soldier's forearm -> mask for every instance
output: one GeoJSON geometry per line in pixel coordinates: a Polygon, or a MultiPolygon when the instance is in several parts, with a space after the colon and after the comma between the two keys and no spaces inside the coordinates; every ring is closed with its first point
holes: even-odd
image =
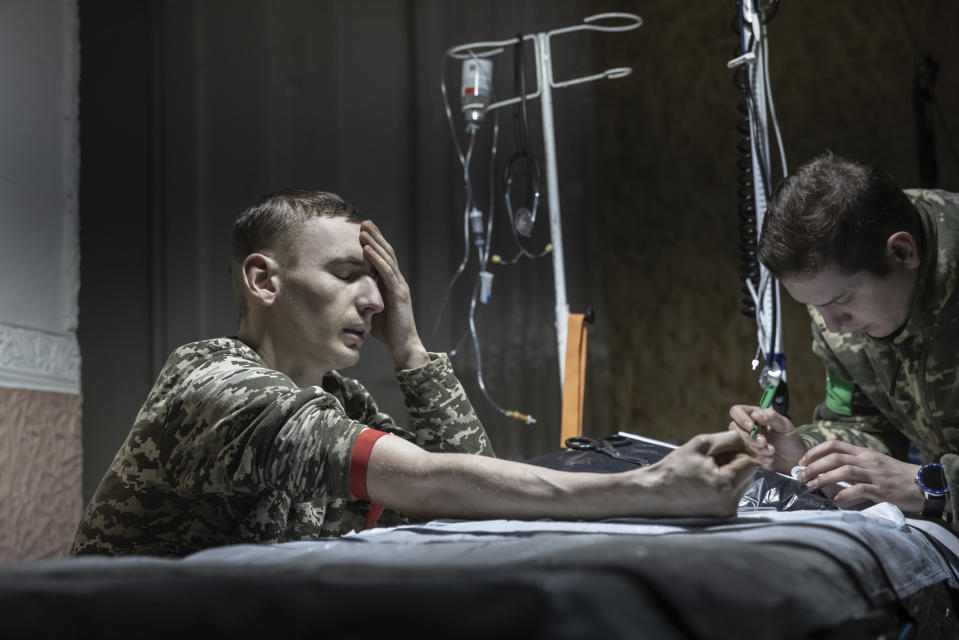
{"type": "Polygon", "coordinates": [[[656,490],[657,473],[608,474],[570,473],[487,457],[464,454],[444,454],[428,453],[397,438],[383,437],[376,443],[368,466],[367,485],[372,500],[390,508],[421,517],[494,518],[534,519],[547,517],[576,519],[635,514],[639,503],[646,514],[665,513],[674,506],[666,495],[656,490]]]}

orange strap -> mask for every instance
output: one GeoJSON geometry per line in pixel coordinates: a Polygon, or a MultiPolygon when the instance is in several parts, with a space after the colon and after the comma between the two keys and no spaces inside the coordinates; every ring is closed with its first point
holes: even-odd
{"type": "Polygon", "coordinates": [[[570,314],[568,321],[567,341],[565,359],[561,428],[561,447],[565,446],[566,439],[570,437],[582,436],[583,404],[585,385],[585,370],[587,341],[586,324],[584,320],[584,314],[570,314]]]}

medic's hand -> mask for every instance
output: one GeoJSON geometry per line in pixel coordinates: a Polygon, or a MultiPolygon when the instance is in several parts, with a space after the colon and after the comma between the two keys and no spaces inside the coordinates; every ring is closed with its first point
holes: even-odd
{"type": "Polygon", "coordinates": [[[809,449],[797,464],[806,466],[797,479],[807,483],[811,489],[820,488],[843,481],[853,485],[840,491],[832,499],[838,503],[849,503],[865,499],[874,502],[889,502],[895,504],[903,511],[909,513],[921,512],[923,507],[923,494],[915,482],[915,477],[920,466],[900,461],[870,449],[835,440],[830,440],[809,449]]]}
{"type": "Polygon", "coordinates": [[[743,442],[757,457],[759,464],[766,469],[771,469],[788,475],[806,450],[804,443],[800,439],[797,429],[789,419],[771,408],[764,409],[751,405],[734,405],[729,412],[730,419],[729,430],[738,433],[743,442]],[[755,436],[749,437],[755,425],[759,425],[759,430],[755,436]]]}
{"type": "Polygon", "coordinates": [[[371,333],[388,347],[398,369],[412,369],[429,363],[429,356],[418,335],[415,324],[409,287],[401,272],[393,249],[373,222],[366,219],[360,226],[360,242],[363,247],[364,255],[380,276],[380,288],[384,303],[383,311],[373,316],[371,333]]]}
{"type": "Polygon", "coordinates": [[[739,501],[754,477],[757,462],[737,436],[729,431],[696,436],[658,462],[642,470],[652,474],[656,481],[657,491],[667,498],[669,506],[663,515],[700,515],[727,516],[736,514],[739,501]]]}

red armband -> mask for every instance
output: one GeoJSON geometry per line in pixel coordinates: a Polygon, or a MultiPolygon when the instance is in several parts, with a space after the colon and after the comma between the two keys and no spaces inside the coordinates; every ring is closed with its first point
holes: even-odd
{"type": "MultiPolygon", "coordinates": [[[[361,432],[354,442],[350,465],[350,489],[352,494],[362,500],[371,501],[367,488],[367,475],[369,459],[374,443],[381,437],[387,435],[386,433],[375,429],[367,428],[361,432]]],[[[371,502],[366,521],[365,529],[374,526],[383,510],[382,506],[371,502]]]]}

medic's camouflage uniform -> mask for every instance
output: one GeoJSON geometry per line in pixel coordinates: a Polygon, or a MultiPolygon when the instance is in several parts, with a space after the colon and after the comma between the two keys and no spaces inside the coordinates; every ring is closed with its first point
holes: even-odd
{"type": "MultiPolygon", "coordinates": [[[[319,387],[298,388],[286,375],[271,369],[244,342],[223,338],[188,344],[173,352],[159,375],[128,436],[87,507],[74,542],[73,553],[130,554],[181,556],[211,546],[240,543],[275,542],[335,536],[363,528],[369,504],[352,496],[349,485],[349,467],[354,440],[367,426],[395,434],[430,451],[475,453],[492,456],[491,444],[446,356],[431,353],[431,362],[421,368],[396,372],[409,411],[412,430],[401,429],[387,414],[379,412],[373,398],[361,384],[331,371],[319,387]]],[[[391,525],[404,520],[400,515],[386,510],[378,522],[391,525]]]]}
{"type": "Polygon", "coordinates": [[[906,190],[921,216],[923,233],[923,255],[907,323],[901,331],[887,338],[873,338],[865,334],[829,333],[819,313],[811,307],[814,352],[825,362],[827,370],[827,398],[814,410],[813,423],[800,428],[801,437],[808,447],[829,439],[839,439],[906,460],[910,441],[917,445],[925,462],[939,461],[943,465],[949,485],[954,527],[959,513],[959,286],[959,194],[928,190],[906,190]]]}

